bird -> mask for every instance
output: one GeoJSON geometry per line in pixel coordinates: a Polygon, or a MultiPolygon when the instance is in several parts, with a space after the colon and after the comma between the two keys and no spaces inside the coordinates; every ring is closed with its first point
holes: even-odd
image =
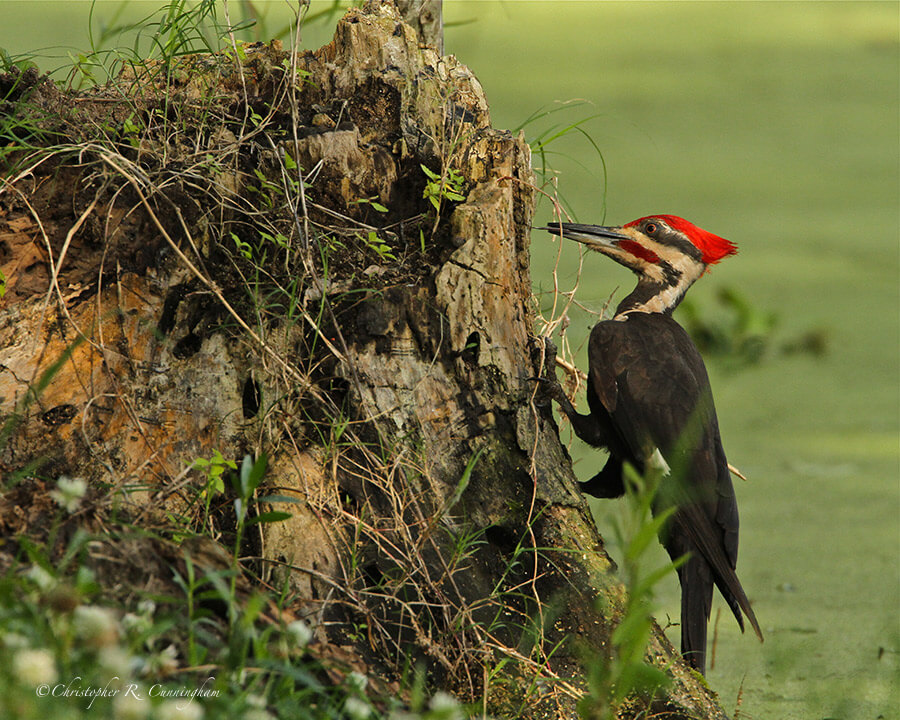
{"type": "MultiPolygon", "coordinates": [[[[723,447],[708,374],[701,355],[688,334],[671,316],[689,289],[715,263],[738,252],[735,244],[672,214],[646,216],[616,227],[570,223],[553,223],[542,229],[579,243],[614,260],[637,275],[637,287],[619,303],[611,320],[602,320],[592,329],[588,343],[589,369],[586,386],[589,414],[578,414],[551,370],[547,370],[545,390],[568,418],[576,435],[587,444],[609,450],[609,457],[603,468],[580,487],[584,492],[603,499],[624,495],[623,465],[629,464],[642,474],[655,467],[662,475],[652,506],[653,513],[671,512],[658,537],[676,566],[681,589],[681,654],[689,665],[705,676],[707,633],[714,586],[718,588],[744,632],[744,615],[760,640],[764,639],[751,604],[736,574],[739,526],[738,509],[729,466],[723,447]]],[[[548,354],[556,355],[550,342],[548,354]]]]}

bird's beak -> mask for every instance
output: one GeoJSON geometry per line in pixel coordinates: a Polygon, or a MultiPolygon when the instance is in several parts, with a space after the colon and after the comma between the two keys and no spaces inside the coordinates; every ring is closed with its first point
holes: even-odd
{"type": "Polygon", "coordinates": [[[594,250],[616,247],[620,241],[633,239],[628,235],[623,234],[623,227],[609,227],[593,225],[568,223],[556,223],[540,229],[544,229],[551,233],[579,242],[594,250]]]}

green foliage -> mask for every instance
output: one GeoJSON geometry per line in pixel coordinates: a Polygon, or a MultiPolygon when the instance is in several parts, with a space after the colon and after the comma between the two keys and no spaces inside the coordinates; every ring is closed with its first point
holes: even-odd
{"type": "Polygon", "coordinates": [[[204,519],[208,517],[211,503],[215,497],[225,492],[225,476],[229,471],[234,472],[238,467],[233,460],[225,459],[217,448],[210,459],[199,458],[193,462],[193,467],[203,471],[206,476],[204,487],[200,490],[200,498],[204,505],[204,519]]]}
{"type": "Polygon", "coordinates": [[[387,207],[377,201],[376,196],[365,198],[361,198],[350,202],[349,205],[367,205],[377,212],[382,213],[386,213],[389,211],[387,207]]]}
{"type": "Polygon", "coordinates": [[[122,127],[122,134],[129,144],[133,147],[137,148],[139,145],[139,135],[144,129],[142,125],[135,121],[135,113],[131,113],[123,122],[122,127]]]}
{"type": "MultiPolygon", "coordinates": [[[[301,181],[298,176],[294,176],[300,168],[288,152],[284,152],[282,158],[283,166],[285,171],[277,181],[269,178],[260,168],[253,168],[253,173],[259,184],[247,186],[247,190],[258,194],[262,203],[269,208],[275,208],[287,197],[296,197],[299,192],[301,181]]],[[[262,122],[263,118],[257,113],[251,113],[250,118],[251,123],[257,126],[262,122]]]]}
{"type": "Polygon", "coordinates": [[[392,248],[380,239],[376,231],[370,230],[363,238],[367,248],[372,251],[383,261],[391,261],[396,262],[397,258],[393,253],[392,248]]]}
{"type": "Polygon", "coordinates": [[[6,49],[0,47],[0,72],[9,73],[16,71],[24,72],[30,69],[37,69],[37,66],[31,57],[12,56],[6,49]]]}
{"type": "Polygon", "coordinates": [[[179,57],[198,52],[215,53],[224,47],[231,47],[226,40],[230,32],[238,32],[252,26],[253,20],[246,20],[229,27],[219,19],[221,4],[218,0],[201,0],[194,2],[187,0],[172,0],[160,9],[133,24],[108,27],[100,37],[91,36],[92,52],[78,57],[73,66],[91,83],[102,81],[104,74],[110,74],[117,64],[143,64],[150,60],[159,60],[165,68],[179,57]],[[126,34],[134,34],[134,39],[130,53],[119,46],[107,51],[101,49],[107,40],[116,40],[126,34]]]}
{"type": "Polygon", "coordinates": [[[283,250],[290,250],[290,243],[287,237],[280,233],[269,233],[261,230],[259,234],[261,239],[264,243],[268,243],[283,250]]]}
{"type": "Polygon", "coordinates": [[[0,99],[3,109],[0,113],[0,161],[4,161],[10,155],[24,149],[31,149],[49,141],[55,136],[52,122],[47,122],[42,115],[43,111],[28,103],[29,98],[34,90],[34,86],[28,86],[28,78],[32,72],[36,77],[36,69],[27,70],[33,67],[33,63],[22,61],[15,62],[0,48],[0,69],[11,74],[7,76],[8,86],[5,93],[0,99]]]}
{"type": "Polygon", "coordinates": [[[822,357],[828,350],[828,335],[823,329],[811,329],[776,348],[775,337],[779,322],[777,313],[759,308],[743,293],[732,287],[725,287],[718,290],[713,305],[701,305],[689,297],[684,300],[678,310],[678,319],[684,326],[704,354],[724,360],[730,368],[736,368],[759,363],[778,352],[784,354],[803,353],[822,357]]]}
{"type": "Polygon", "coordinates": [[[731,357],[745,363],[759,362],[769,346],[772,334],[777,324],[777,314],[761,310],[753,305],[745,295],[733,288],[721,288],[716,296],[718,309],[702,308],[689,297],[684,300],[679,309],[679,318],[701,350],[705,353],[731,357]],[[718,318],[711,317],[718,310],[718,318]]]}
{"type": "Polygon", "coordinates": [[[648,698],[670,683],[670,678],[663,670],[647,663],[645,657],[651,634],[655,608],[654,587],[687,558],[650,570],[646,568],[647,552],[671,514],[671,510],[653,515],[652,508],[662,474],[650,468],[644,478],[630,466],[625,466],[626,511],[613,528],[616,539],[623,550],[618,576],[625,583],[627,594],[622,615],[610,638],[608,655],[589,658],[586,664],[589,693],[578,706],[582,717],[594,720],[614,720],[619,708],[628,697],[637,694],[648,698]]]}
{"type": "Polygon", "coordinates": [[[246,528],[257,523],[267,523],[283,521],[291,517],[290,513],[277,511],[263,512],[248,519],[248,511],[257,490],[265,475],[268,461],[265,454],[261,454],[255,461],[249,454],[244,457],[239,472],[233,476],[233,488],[237,496],[234,502],[235,515],[237,528],[235,542],[235,557],[239,554],[242,540],[246,528]]]}
{"type": "MultiPolygon", "coordinates": [[[[327,683],[327,668],[308,650],[313,633],[303,620],[275,624],[263,614],[271,601],[260,593],[241,600],[227,581],[227,572],[203,570],[195,558],[186,553],[184,572],[175,572],[176,594],[142,597],[126,608],[110,604],[94,574],[85,564],[86,546],[105,541],[80,531],[69,541],[60,561],[52,558],[47,547],[20,537],[21,552],[16,564],[0,575],[0,647],[7,661],[0,665],[0,716],[30,720],[44,717],[161,720],[176,717],[230,717],[246,720],[271,720],[276,717],[331,720],[348,717],[383,717],[377,708],[395,700],[377,695],[362,674],[337,670],[345,679],[327,683]],[[210,609],[218,604],[227,607],[228,624],[210,609]]],[[[415,717],[431,720],[460,716],[459,704],[438,694],[415,717]]],[[[248,491],[255,477],[252,462],[245,477],[248,491]]]]}
{"type": "MultiPolygon", "coordinates": [[[[545,106],[535,111],[523,122],[513,130],[514,134],[525,130],[527,141],[535,158],[540,161],[534,164],[536,173],[542,184],[555,183],[558,173],[553,164],[556,157],[564,157],[571,160],[571,156],[557,152],[556,148],[562,140],[573,134],[587,142],[591,150],[590,157],[597,160],[601,171],[600,184],[602,192],[598,218],[591,222],[602,222],[606,212],[607,168],[605,159],[598,143],[585,126],[601,115],[596,113],[578,117],[573,120],[558,121],[558,115],[569,116],[576,110],[592,103],[582,100],[570,100],[563,102],[559,102],[549,109],[545,106]]],[[[563,194],[556,190],[556,197],[572,213],[572,209],[563,194]]],[[[580,166],[593,172],[593,168],[588,167],[591,163],[576,161],[580,166]]],[[[539,201],[544,197],[540,194],[539,201]]]]}
{"type": "Polygon", "coordinates": [[[253,255],[252,246],[247,242],[243,240],[235,233],[232,230],[229,234],[232,239],[233,240],[238,251],[245,259],[252,261],[253,259],[253,255]]]}
{"type": "MultiPolygon", "coordinates": [[[[397,698],[379,694],[364,675],[339,668],[335,674],[344,679],[327,682],[329,669],[308,650],[312,632],[302,620],[280,625],[265,621],[263,596],[255,595],[234,613],[235,621],[226,626],[203,606],[210,602],[236,604],[224,583],[188,560],[186,577],[177,576],[182,595],[140,600],[130,609],[105,605],[89,570],[79,572],[78,589],[68,585],[68,580],[32,567],[19,574],[8,572],[0,579],[0,643],[7,661],[0,666],[0,712],[4,717],[37,720],[44,717],[161,720],[176,717],[228,717],[243,720],[272,720],[276,717],[294,717],[306,720],[334,720],[387,717],[390,709],[403,709],[397,698]],[[78,602],[62,603],[61,599],[79,591],[78,602]]],[[[466,716],[460,703],[445,693],[437,693],[429,699],[420,691],[410,711],[403,714],[411,720],[461,720],[466,716]]]]}
{"type": "Polygon", "coordinates": [[[440,213],[443,201],[461,202],[465,200],[463,193],[465,180],[463,176],[451,168],[445,168],[442,174],[436,173],[423,164],[419,164],[428,179],[423,194],[423,198],[428,200],[434,208],[436,212],[440,213]]]}
{"type": "Polygon", "coordinates": [[[101,580],[92,566],[98,556],[105,559],[104,543],[125,547],[146,542],[146,530],[111,525],[98,537],[78,527],[61,546],[63,524],[79,507],[87,484],[60,479],[56,515],[45,541],[22,535],[10,541],[18,547],[14,563],[0,575],[0,650],[8,660],[0,666],[0,716],[36,720],[44,717],[161,720],[177,717],[232,717],[241,720],[272,720],[276,717],[296,717],[305,720],[342,720],[346,718],[384,718],[399,710],[411,720],[460,720],[467,715],[457,700],[442,691],[427,697],[421,672],[406,704],[392,691],[372,686],[366,676],[347,667],[318,659],[309,645],[315,633],[303,620],[273,622],[272,617],[290,616],[282,607],[291,597],[285,593],[247,593],[236,580],[247,572],[240,559],[240,534],[252,524],[285,520],[287,513],[260,513],[251,517],[248,510],[267,473],[267,458],[245,456],[239,467],[216,450],[209,459],[198,459],[192,466],[206,473],[209,494],[225,492],[223,478],[230,477],[238,535],[231,567],[210,565],[206,543],[183,543],[183,566],[173,568],[173,588],[161,594],[138,593],[122,606],[108,594],[108,579],[101,580]]]}
{"type": "Polygon", "coordinates": [[[266,175],[258,168],[253,168],[253,173],[259,182],[259,186],[248,186],[248,190],[259,194],[261,200],[266,207],[271,208],[275,207],[275,199],[280,196],[284,196],[284,191],[281,185],[268,179],[266,175]]]}

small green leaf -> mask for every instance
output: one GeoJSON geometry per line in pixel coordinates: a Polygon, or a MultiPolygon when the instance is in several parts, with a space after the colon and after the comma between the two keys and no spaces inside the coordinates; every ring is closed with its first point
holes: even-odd
{"type": "Polygon", "coordinates": [[[482,447],[471,457],[467,464],[453,493],[448,500],[446,506],[448,511],[454,507],[458,503],[469,484],[473,470],[485,448],[482,447]]]}
{"type": "Polygon", "coordinates": [[[240,498],[248,498],[252,492],[249,488],[249,479],[253,464],[252,457],[248,454],[243,457],[240,471],[234,480],[235,484],[235,490],[240,498]]]}
{"type": "Polygon", "coordinates": [[[285,503],[302,505],[306,505],[306,502],[296,497],[274,494],[276,495],[268,495],[257,498],[259,502],[272,503],[285,503]]]}
{"type": "Polygon", "coordinates": [[[428,167],[423,164],[419,164],[425,174],[432,180],[436,181],[440,181],[441,177],[440,175],[431,171],[428,167]]]}
{"type": "Polygon", "coordinates": [[[656,583],[674,571],[675,566],[670,563],[660,567],[639,580],[631,589],[632,595],[638,597],[652,595],[652,590],[656,583]]]}
{"type": "Polygon", "coordinates": [[[268,511],[260,514],[248,520],[247,525],[262,523],[271,523],[284,521],[294,516],[290,513],[279,511],[268,511]]]}
{"type": "Polygon", "coordinates": [[[248,454],[243,458],[239,479],[240,494],[242,498],[248,499],[260,484],[266,471],[267,463],[267,458],[265,454],[261,454],[258,459],[254,462],[251,455],[248,454]]]}

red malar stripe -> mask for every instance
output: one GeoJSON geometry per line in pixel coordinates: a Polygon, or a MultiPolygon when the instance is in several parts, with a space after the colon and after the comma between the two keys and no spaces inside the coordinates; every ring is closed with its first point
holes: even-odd
{"type": "Polygon", "coordinates": [[[633,240],[622,240],[617,243],[618,247],[622,248],[636,257],[643,259],[648,262],[656,264],[659,260],[659,257],[652,251],[633,240]]]}

